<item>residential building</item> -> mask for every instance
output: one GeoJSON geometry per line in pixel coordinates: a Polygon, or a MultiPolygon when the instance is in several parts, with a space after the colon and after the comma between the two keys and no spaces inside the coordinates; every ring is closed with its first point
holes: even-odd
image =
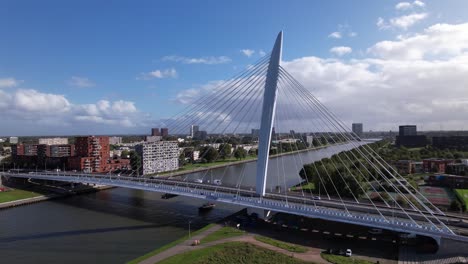
{"type": "Polygon", "coordinates": [[[197,125],[192,125],[190,131],[190,136],[193,138],[195,138],[196,134],[199,130],[199,126],[197,125]]]}
{"type": "Polygon", "coordinates": [[[468,166],[462,163],[455,163],[451,164],[448,164],[446,168],[446,173],[456,175],[460,175],[464,176],[468,174],[468,166]]]}
{"type": "Polygon", "coordinates": [[[55,138],[39,138],[39,145],[64,145],[68,144],[68,138],[61,138],[57,137],[55,138]]]}
{"type": "Polygon", "coordinates": [[[168,128],[161,128],[160,136],[161,135],[163,137],[167,137],[169,135],[169,131],[168,128]]]}
{"type": "Polygon", "coordinates": [[[18,144],[18,137],[10,137],[9,139],[9,143],[12,144],[18,144]]]}
{"type": "Polygon", "coordinates": [[[424,159],[423,162],[423,168],[424,172],[428,172],[445,173],[447,165],[450,164],[454,163],[454,161],[449,159],[442,159],[432,158],[430,159],[424,159]]]}
{"type": "Polygon", "coordinates": [[[135,149],[141,157],[142,165],[142,174],[144,175],[169,171],[177,170],[179,166],[178,162],[179,156],[179,150],[177,141],[161,141],[157,142],[146,142],[142,144],[136,146],[135,149]]]}
{"type": "Polygon", "coordinates": [[[154,142],[161,141],[162,137],[160,136],[145,136],[145,142],[154,142]]]}
{"type": "Polygon", "coordinates": [[[352,126],[352,132],[360,138],[362,137],[363,133],[363,124],[361,123],[353,123],[352,126]]]}
{"type": "Polygon", "coordinates": [[[468,177],[466,176],[461,176],[445,174],[440,174],[442,175],[432,175],[425,177],[425,181],[426,185],[444,187],[454,188],[461,189],[468,189],[468,177]]]}
{"type": "Polygon", "coordinates": [[[161,134],[159,128],[152,128],[151,131],[151,136],[161,136],[161,134]]]}
{"type": "Polygon", "coordinates": [[[399,173],[404,175],[409,174],[418,173],[422,173],[423,171],[423,162],[419,162],[410,160],[399,160],[393,163],[393,164],[399,173]]]}
{"type": "Polygon", "coordinates": [[[77,170],[90,173],[93,172],[97,173],[108,172],[108,167],[107,165],[110,158],[110,154],[109,137],[105,136],[85,136],[83,137],[75,137],[75,149],[76,157],[72,157],[68,159],[68,167],[73,170],[77,170]]]}
{"type": "Polygon", "coordinates": [[[114,145],[121,145],[122,143],[122,137],[112,136],[114,137],[109,137],[109,144],[114,145]]]}

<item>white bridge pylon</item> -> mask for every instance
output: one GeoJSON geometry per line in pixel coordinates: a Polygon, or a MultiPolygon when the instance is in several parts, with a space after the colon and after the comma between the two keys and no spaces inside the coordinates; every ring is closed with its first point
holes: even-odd
{"type": "Polygon", "coordinates": [[[257,163],[256,186],[256,193],[261,196],[265,195],[268,167],[269,154],[273,128],[273,121],[275,117],[276,109],[277,92],[278,82],[282,52],[283,32],[281,31],[277,37],[271,54],[266,77],[265,84],[262,110],[259,137],[258,158],[257,163]]]}

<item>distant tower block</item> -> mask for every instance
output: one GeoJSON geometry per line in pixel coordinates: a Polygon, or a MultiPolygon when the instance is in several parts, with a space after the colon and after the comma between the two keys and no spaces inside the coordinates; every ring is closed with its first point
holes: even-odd
{"type": "Polygon", "coordinates": [[[262,196],[265,195],[267,176],[269,153],[271,140],[273,129],[273,121],[275,116],[279,70],[282,52],[282,38],[283,34],[282,30],[278,35],[271,54],[266,78],[262,110],[259,138],[259,142],[256,179],[256,193],[262,196]]]}

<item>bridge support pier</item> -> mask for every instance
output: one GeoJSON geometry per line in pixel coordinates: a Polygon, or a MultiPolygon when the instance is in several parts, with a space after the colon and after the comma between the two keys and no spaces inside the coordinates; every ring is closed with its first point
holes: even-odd
{"type": "Polygon", "coordinates": [[[265,220],[269,219],[275,215],[275,214],[277,214],[270,210],[261,209],[257,208],[252,208],[248,207],[247,210],[248,215],[250,215],[254,213],[257,214],[259,218],[265,220]]]}

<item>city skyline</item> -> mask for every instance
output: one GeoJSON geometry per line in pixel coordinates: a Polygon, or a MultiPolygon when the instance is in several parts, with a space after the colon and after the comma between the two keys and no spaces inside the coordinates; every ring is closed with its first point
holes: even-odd
{"type": "Polygon", "coordinates": [[[103,10],[108,6],[95,6],[88,2],[69,4],[50,1],[40,7],[11,2],[6,3],[6,12],[2,10],[0,31],[10,38],[0,46],[0,101],[3,123],[0,135],[139,134],[145,134],[149,127],[159,127],[157,120],[173,116],[195,97],[212,89],[220,80],[227,79],[256,61],[269,50],[271,41],[279,30],[285,30],[285,47],[283,66],[349,126],[356,119],[365,124],[367,130],[396,131],[398,124],[416,124],[420,130],[462,130],[468,103],[467,80],[468,19],[462,11],[467,4],[461,1],[444,4],[433,1],[410,1],[403,5],[398,1],[388,1],[378,4],[371,1],[362,2],[365,9],[342,2],[318,3],[299,2],[286,5],[280,3],[270,8],[277,12],[287,7],[286,15],[277,21],[270,20],[260,23],[265,7],[261,2],[252,3],[243,15],[248,21],[231,22],[237,12],[241,12],[241,5],[205,3],[195,5],[185,1],[184,19],[174,19],[160,14],[177,10],[177,3],[159,5],[145,1],[140,7],[120,2],[111,7],[108,13],[103,10]],[[316,17],[307,16],[307,12],[317,13],[316,17]],[[194,27],[187,31],[188,21],[194,27]],[[189,12],[195,8],[200,14],[189,12]],[[211,25],[213,19],[220,25],[211,25]],[[23,11],[28,19],[20,16],[23,11]]]}

